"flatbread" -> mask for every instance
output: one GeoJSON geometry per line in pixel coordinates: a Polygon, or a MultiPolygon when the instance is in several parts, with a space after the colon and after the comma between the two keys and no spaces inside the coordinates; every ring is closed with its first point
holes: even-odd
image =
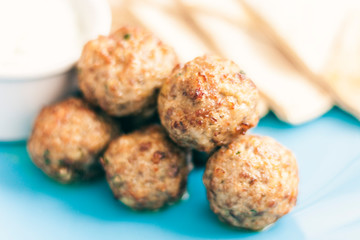
{"type": "MultiPolygon", "coordinates": [[[[181,11],[176,12],[177,6],[174,2],[170,1],[162,2],[156,1],[133,1],[129,9],[132,14],[138,19],[140,23],[153,32],[163,40],[175,48],[182,62],[187,62],[198,56],[212,52],[204,42],[191,28],[184,20],[181,11]],[[174,5],[168,5],[172,2],[174,5]]],[[[268,106],[267,101],[262,97],[259,104],[259,111],[261,117],[266,115],[268,111],[268,106]]]]}
{"type": "Polygon", "coordinates": [[[351,113],[360,120],[360,18],[358,14],[350,15],[345,24],[333,49],[332,54],[322,73],[323,77],[331,87],[336,95],[340,106],[351,113]]]}
{"type": "Polygon", "coordinates": [[[297,1],[275,0],[271,1],[261,0],[238,0],[244,5],[252,19],[256,23],[258,28],[263,30],[274,42],[288,59],[307,75],[308,79],[312,81],[331,95],[338,105],[360,119],[359,83],[360,79],[359,67],[353,67],[354,61],[359,62],[359,54],[354,51],[358,49],[360,44],[358,35],[360,29],[355,27],[357,19],[350,20],[349,16],[356,16],[360,11],[360,1],[354,0],[307,0],[297,1]],[[352,41],[344,40],[340,39],[352,39],[352,41]],[[349,29],[344,32],[344,28],[349,29]]]}
{"type": "MultiPolygon", "coordinates": [[[[329,110],[332,106],[332,100],[325,92],[311,83],[300,73],[267,41],[249,33],[247,28],[242,28],[216,16],[207,14],[203,12],[198,12],[192,11],[191,13],[199,24],[210,34],[221,50],[224,56],[237,62],[256,84],[262,93],[270,107],[278,117],[282,120],[292,124],[300,124],[320,116],[329,110]]],[[[245,19],[243,15],[240,19],[245,19]]]]}
{"type": "Polygon", "coordinates": [[[175,15],[161,9],[156,2],[151,3],[151,1],[133,1],[130,7],[130,11],[141,23],[143,25],[150,30],[165,42],[174,48],[182,62],[187,62],[198,56],[202,55],[209,52],[209,50],[206,46],[189,28],[185,22],[184,22],[175,15]]]}

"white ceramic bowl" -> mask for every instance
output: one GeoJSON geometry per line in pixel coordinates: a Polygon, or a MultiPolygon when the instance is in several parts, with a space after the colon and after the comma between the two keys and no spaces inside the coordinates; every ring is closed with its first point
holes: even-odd
{"type": "MultiPolygon", "coordinates": [[[[67,95],[74,87],[73,69],[78,57],[65,61],[61,65],[51,66],[41,70],[37,69],[30,73],[24,74],[20,69],[9,76],[0,76],[0,141],[7,141],[24,140],[29,136],[34,119],[41,109],[45,106],[61,99],[67,95]]],[[[72,6],[76,15],[81,33],[81,42],[84,43],[91,39],[95,38],[99,35],[106,35],[110,32],[111,24],[111,12],[107,1],[103,0],[70,0],[72,6]]]]}

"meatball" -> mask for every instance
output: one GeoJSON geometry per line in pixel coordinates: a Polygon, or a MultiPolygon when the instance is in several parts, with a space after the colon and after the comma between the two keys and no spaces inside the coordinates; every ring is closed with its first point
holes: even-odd
{"type": "Polygon", "coordinates": [[[167,204],[177,201],[183,194],[186,188],[188,170],[186,162],[186,154],[184,150],[178,147],[168,139],[166,133],[160,125],[153,125],[141,130],[129,134],[121,136],[112,142],[106,151],[101,162],[105,170],[108,182],[116,198],[131,208],[139,210],[153,210],[158,209],[167,204]]]}
{"type": "Polygon", "coordinates": [[[226,145],[236,136],[244,133],[250,128],[258,124],[259,117],[257,106],[259,95],[258,90],[254,84],[234,62],[210,55],[206,55],[197,58],[187,63],[182,67],[176,67],[171,75],[165,82],[160,92],[158,100],[158,109],[161,121],[172,139],[181,146],[186,147],[190,147],[200,151],[211,152],[217,146],[226,145]]]}
{"type": "Polygon", "coordinates": [[[273,223],[279,218],[286,214],[295,206],[298,192],[298,170],[296,160],[293,153],[269,137],[265,137],[245,135],[238,138],[233,142],[227,146],[223,147],[212,156],[208,160],[203,177],[203,181],[207,190],[207,195],[211,208],[220,219],[234,226],[244,228],[255,230],[260,230],[268,225],[273,223]]]}
{"type": "Polygon", "coordinates": [[[78,76],[79,86],[87,100],[99,106],[109,114],[115,116],[125,116],[135,114],[140,114],[145,111],[147,115],[156,109],[156,102],[158,90],[178,62],[177,57],[173,49],[162,42],[152,34],[142,29],[138,28],[123,27],[118,30],[109,36],[100,36],[98,39],[90,41],[85,45],[78,64],[79,75],[78,76]]]}
{"type": "Polygon", "coordinates": [[[27,145],[29,154],[34,163],[50,177],[60,182],[65,183],[90,179],[103,174],[98,158],[110,141],[118,132],[117,128],[110,119],[91,109],[89,105],[80,99],[74,98],[73,97],[54,105],[43,108],[36,120],[30,137],[27,145]]]}

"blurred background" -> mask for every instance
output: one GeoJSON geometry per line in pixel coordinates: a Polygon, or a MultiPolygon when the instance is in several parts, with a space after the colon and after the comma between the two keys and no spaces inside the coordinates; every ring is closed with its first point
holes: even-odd
{"type": "Polygon", "coordinates": [[[280,120],[294,125],[301,124],[321,116],[336,105],[360,120],[360,22],[359,11],[360,2],[355,0],[307,0],[297,1],[275,0],[271,1],[261,0],[224,0],[220,1],[190,0],[109,0],[112,12],[112,31],[125,24],[141,26],[149,29],[166,42],[174,47],[183,62],[205,53],[212,53],[234,60],[257,85],[262,94],[261,111],[263,116],[271,109],[280,120]]]}

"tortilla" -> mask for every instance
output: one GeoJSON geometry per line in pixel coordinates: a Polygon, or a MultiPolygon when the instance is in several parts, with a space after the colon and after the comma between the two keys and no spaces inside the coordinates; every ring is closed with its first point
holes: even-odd
{"type": "Polygon", "coordinates": [[[259,0],[239,0],[242,4],[258,28],[265,32],[272,41],[294,65],[309,77],[307,78],[329,93],[339,106],[360,119],[360,102],[359,98],[360,94],[360,75],[359,68],[353,65],[359,62],[359,53],[358,51],[360,43],[359,32],[359,19],[352,18],[351,16],[357,16],[360,9],[360,2],[355,0],[336,0],[332,1],[320,0],[289,1],[283,0],[275,0],[271,1],[259,0]]]}
{"type": "Polygon", "coordinates": [[[244,27],[232,24],[218,16],[210,15],[206,13],[192,11],[191,13],[196,20],[212,37],[225,57],[233,60],[238,63],[256,84],[270,107],[278,117],[282,120],[292,124],[300,124],[320,116],[329,110],[332,106],[332,100],[325,92],[310,82],[281,55],[271,44],[267,39],[252,30],[251,26],[246,27],[246,16],[239,17],[239,21],[244,27]]]}

